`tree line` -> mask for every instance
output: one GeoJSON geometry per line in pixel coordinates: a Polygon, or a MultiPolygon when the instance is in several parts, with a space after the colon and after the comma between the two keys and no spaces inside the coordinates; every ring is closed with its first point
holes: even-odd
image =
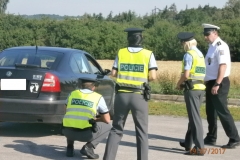
{"type": "Polygon", "coordinates": [[[0,14],[0,50],[15,46],[24,46],[29,45],[67,47],[79,49],[87,51],[97,59],[114,59],[119,49],[127,46],[126,33],[122,31],[128,27],[137,27],[145,29],[143,33],[144,39],[143,46],[148,49],[153,51],[157,60],[181,60],[183,56],[184,52],[180,43],[176,36],[178,32],[185,31],[195,32],[195,37],[198,42],[198,48],[206,55],[208,45],[204,40],[202,23],[210,23],[221,27],[220,32],[220,37],[228,43],[231,51],[232,61],[240,61],[240,0],[229,0],[226,4],[224,8],[218,8],[207,5],[194,8],[177,11],[177,6],[173,4],[162,9],[162,10],[155,8],[151,14],[147,14],[143,16],[138,16],[135,12],[131,11],[123,12],[113,16],[111,11],[107,17],[103,17],[101,13],[97,14],[87,14],[77,17],[67,17],[61,20],[53,19],[43,15],[39,18],[35,19],[30,19],[25,16],[21,15],[3,14],[7,7],[4,4],[5,10],[2,7],[2,0],[0,0],[0,10],[2,14],[0,14]]]}

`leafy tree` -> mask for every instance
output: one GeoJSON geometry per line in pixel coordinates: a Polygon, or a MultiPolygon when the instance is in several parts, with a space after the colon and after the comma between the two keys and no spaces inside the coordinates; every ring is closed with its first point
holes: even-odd
{"type": "Polygon", "coordinates": [[[166,7],[161,14],[161,18],[171,20],[175,19],[175,18],[177,14],[177,8],[174,2],[168,9],[166,5],[166,7]]]}
{"type": "Polygon", "coordinates": [[[7,4],[9,3],[9,0],[0,0],[0,14],[6,13],[5,12],[7,8],[7,4]]]}
{"type": "Polygon", "coordinates": [[[235,18],[236,18],[240,17],[240,0],[228,0],[228,2],[226,2],[226,7],[224,8],[226,8],[228,12],[232,12],[233,13],[235,18]]]}
{"type": "Polygon", "coordinates": [[[112,21],[113,17],[112,13],[113,14],[112,10],[107,17],[106,20],[108,21],[112,21]]]}
{"type": "Polygon", "coordinates": [[[179,51],[180,47],[176,36],[178,32],[178,27],[165,20],[162,20],[155,24],[155,26],[148,30],[145,37],[144,41],[146,45],[146,47],[153,51],[154,52],[157,59],[160,60],[175,60],[179,59],[182,55],[178,53],[182,53],[179,51]]]}
{"type": "MultiPolygon", "coordinates": [[[[144,39],[143,45],[154,52],[157,60],[181,60],[184,53],[183,49],[176,36],[178,32],[185,31],[194,32],[198,44],[198,48],[205,54],[207,53],[208,45],[205,41],[202,32],[203,32],[202,23],[209,23],[217,25],[221,27],[220,34],[221,38],[228,43],[231,51],[232,61],[240,61],[240,41],[239,37],[240,31],[239,0],[229,0],[225,7],[221,9],[207,5],[199,7],[195,9],[189,9],[181,10],[178,14],[177,7],[174,3],[168,8],[167,6],[161,10],[155,7],[150,15],[139,16],[133,11],[124,12],[113,16],[112,11],[105,19],[101,13],[97,14],[85,14],[81,16],[74,17],[53,15],[36,15],[30,16],[22,15],[0,14],[0,50],[10,47],[28,45],[32,46],[36,45],[43,46],[69,47],[84,50],[88,52],[98,59],[114,59],[119,49],[127,46],[126,34],[123,30],[129,27],[137,27],[145,29],[143,33],[144,39]]],[[[4,1],[0,0],[1,4],[4,1]]]]}

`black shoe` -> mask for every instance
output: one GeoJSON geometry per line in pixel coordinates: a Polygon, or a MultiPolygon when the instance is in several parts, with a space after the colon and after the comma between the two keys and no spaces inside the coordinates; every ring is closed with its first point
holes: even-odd
{"type": "Polygon", "coordinates": [[[189,151],[183,154],[185,155],[198,156],[204,156],[205,152],[204,154],[203,151],[200,149],[198,149],[195,147],[189,151]]]}
{"type": "Polygon", "coordinates": [[[94,152],[93,148],[88,148],[85,144],[80,151],[81,154],[86,156],[90,159],[98,159],[99,157],[99,155],[94,153],[94,152]]]}
{"type": "Polygon", "coordinates": [[[204,144],[209,145],[216,145],[216,140],[212,140],[211,138],[207,137],[205,137],[204,140],[204,144]]]}
{"type": "Polygon", "coordinates": [[[73,157],[74,155],[74,148],[67,148],[66,155],[68,157],[73,157]]]}
{"type": "Polygon", "coordinates": [[[185,148],[185,151],[190,151],[190,148],[189,148],[185,146],[185,142],[183,141],[182,143],[181,141],[179,142],[180,146],[185,148]]]}
{"type": "Polygon", "coordinates": [[[235,147],[240,145],[240,141],[236,141],[230,140],[228,143],[228,144],[221,146],[221,148],[225,148],[230,149],[237,148],[235,147]]]}
{"type": "Polygon", "coordinates": [[[204,154],[200,153],[194,153],[190,151],[187,152],[183,154],[185,155],[198,156],[204,156],[204,154]]]}

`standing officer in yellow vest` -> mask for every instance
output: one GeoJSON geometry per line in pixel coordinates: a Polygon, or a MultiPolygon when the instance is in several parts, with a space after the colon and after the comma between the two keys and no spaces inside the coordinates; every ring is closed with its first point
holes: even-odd
{"type": "Polygon", "coordinates": [[[185,151],[189,151],[185,154],[190,155],[204,155],[204,151],[203,130],[202,121],[200,115],[200,108],[205,88],[206,88],[204,84],[205,70],[206,69],[204,57],[201,51],[197,47],[197,42],[194,38],[194,34],[189,32],[181,32],[176,36],[180,39],[186,53],[185,53],[182,64],[182,74],[177,84],[177,89],[182,89],[182,84],[184,87],[184,99],[185,99],[188,116],[189,119],[188,130],[185,137],[185,142],[180,142],[180,146],[185,147],[185,151]],[[193,141],[195,146],[191,149],[193,141]]]}
{"type": "Polygon", "coordinates": [[[111,128],[110,122],[110,118],[109,111],[106,105],[104,98],[99,94],[94,91],[96,84],[97,86],[96,80],[88,78],[82,78],[79,81],[79,85],[82,84],[81,89],[78,89],[70,93],[66,103],[66,113],[63,119],[63,133],[67,139],[67,148],[66,157],[74,157],[74,141],[87,142],[80,151],[81,154],[86,156],[90,159],[98,159],[99,155],[94,153],[94,150],[99,143],[107,137],[111,128]],[[97,111],[99,114],[98,118],[96,118],[97,111]]]}
{"type": "Polygon", "coordinates": [[[156,74],[157,66],[155,58],[152,52],[142,47],[142,33],[143,29],[135,28],[129,28],[124,30],[128,33],[128,47],[126,48],[120,49],[114,63],[112,70],[112,76],[117,77],[116,81],[117,85],[117,91],[115,99],[114,108],[113,126],[110,132],[104,154],[103,160],[115,160],[119,143],[123,135],[124,126],[128,115],[130,110],[135,124],[136,137],[137,143],[137,160],[148,160],[148,104],[147,100],[149,99],[148,89],[149,89],[148,85],[144,85],[151,81],[156,79],[156,74]]]}

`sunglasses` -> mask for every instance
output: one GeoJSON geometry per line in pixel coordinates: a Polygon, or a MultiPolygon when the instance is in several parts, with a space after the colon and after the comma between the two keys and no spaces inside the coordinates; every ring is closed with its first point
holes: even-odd
{"type": "Polygon", "coordinates": [[[204,36],[208,36],[212,33],[210,32],[204,32],[203,34],[204,36]]]}

